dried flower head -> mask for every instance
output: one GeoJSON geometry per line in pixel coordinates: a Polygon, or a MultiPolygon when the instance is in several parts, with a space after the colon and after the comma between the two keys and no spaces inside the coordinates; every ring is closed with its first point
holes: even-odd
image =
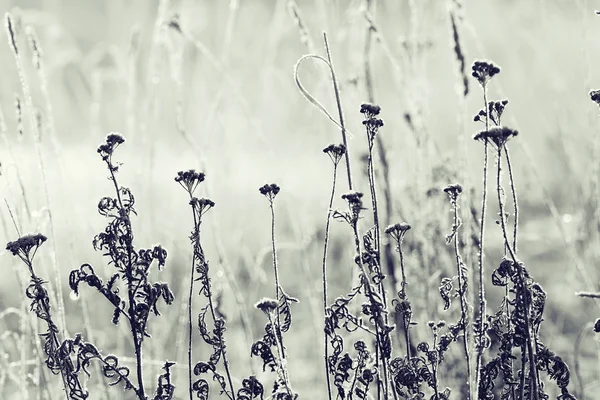
{"type": "Polygon", "coordinates": [[[204,198],[199,199],[193,196],[189,203],[192,207],[193,210],[197,217],[199,221],[203,215],[211,208],[215,206],[215,204],[212,200],[204,198]]]}
{"type": "Polygon", "coordinates": [[[205,179],[205,174],[201,172],[197,172],[193,169],[185,171],[179,171],[175,180],[178,183],[187,191],[190,196],[192,196],[199,183],[203,182],[205,179]]]}
{"type": "Polygon", "coordinates": [[[280,191],[280,187],[277,184],[273,183],[271,184],[266,184],[259,188],[259,192],[263,195],[272,203],[276,196],[280,191]]]}
{"type": "Polygon", "coordinates": [[[449,198],[454,202],[456,201],[462,192],[462,187],[460,184],[456,183],[457,184],[451,184],[444,188],[443,191],[448,194],[449,198]]]}
{"type": "Polygon", "coordinates": [[[363,121],[363,125],[365,125],[369,142],[371,143],[381,127],[385,125],[382,120],[375,117],[380,114],[380,107],[375,105],[367,104],[362,104],[360,111],[366,117],[363,121]]]}
{"type": "Polygon", "coordinates": [[[361,105],[361,107],[360,112],[365,115],[366,118],[373,118],[378,115],[379,115],[381,109],[379,106],[366,103],[365,103],[361,105]]]}
{"type": "Polygon", "coordinates": [[[403,239],[405,235],[411,228],[410,224],[404,223],[395,223],[397,224],[390,225],[386,228],[384,232],[389,235],[397,242],[401,242],[403,239]]]}
{"type": "Polygon", "coordinates": [[[518,131],[505,127],[493,127],[486,131],[482,131],[473,136],[474,140],[478,140],[484,143],[491,143],[499,148],[505,145],[509,139],[518,135],[518,131]]]}
{"type": "Polygon", "coordinates": [[[123,137],[118,133],[113,132],[108,134],[105,140],[105,143],[98,147],[97,151],[101,156],[104,161],[108,161],[110,157],[113,153],[116,148],[125,141],[123,137]]]}
{"type": "Polygon", "coordinates": [[[473,120],[476,122],[481,122],[485,124],[486,122],[490,122],[497,126],[501,126],[501,118],[504,110],[509,101],[507,99],[499,101],[492,101],[488,102],[488,107],[487,114],[485,109],[480,110],[473,120]],[[490,121],[485,121],[487,117],[490,121]]]}
{"type": "Polygon", "coordinates": [[[484,61],[475,61],[472,67],[472,76],[477,79],[482,86],[486,86],[489,81],[492,77],[496,75],[500,72],[500,68],[490,62],[484,61]]]}
{"type": "Polygon", "coordinates": [[[360,212],[364,209],[362,199],[363,193],[355,191],[345,193],[340,197],[347,201],[350,211],[349,213],[336,213],[337,217],[341,217],[345,220],[352,225],[353,224],[357,223],[360,216],[360,212]]]}
{"type": "Polygon", "coordinates": [[[256,308],[268,314],[276,310],[278,306],[278,302],[276,300],[268,298],[264,298],[255,304],[255,308],[256,308]]]}
{"type": "Polygon", "coordinates": [[[47,237],[41,234],[37,233],[23,236],[15,241],[9,242],[6,246],[6,250],[10,251],[14,255],[18,256],[26,263],[30,263],[33,259],[37,250],[47,239],[47,237]]]}
{"type": "Polygon", "coordinates": [[[342,144],[337,145],[333,144],[331,144],[324,149],[323,148],[323,152],[327,154],[331,159],[335,166],[337,166],[337,165],[346,152],[346,146],[342,144]]]}

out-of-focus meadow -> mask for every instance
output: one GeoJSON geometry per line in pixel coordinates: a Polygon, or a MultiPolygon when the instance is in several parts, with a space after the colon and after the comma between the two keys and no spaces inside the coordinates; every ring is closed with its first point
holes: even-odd
{"type": "MultiPolygon", "coordinates": [[[[251,305],[272,291],[269,207],[257,189],[266,182],[279,183],[277,231],[282,282],[289,294],[300,299],[293,312],[295,320],[288,339],[290,366],[295,386],[302,397],[324,398],[321,347],[321,265],[323,234],[330,186],[331,163],[321,149],[340,140],[340,130],[300,94],[294,79],[294,65],[304,53],[324,54],[322,31],[328,34],[348,129],[354,136],[349,142],[358,187],[368,187],[361,158],[367,152],[359,106],[368,99],[365,87],[365,39],[368,26],[363,1],[296,1],[303,27],[294,16],[293,1],[88,1],[72,0],[16,1],[0,0],[0,11],[14,17],[17,45],[42,141],[36,144],[27,102],[5,29],[0,34],[0,109],[1,113],[0,244],[17,238],[13,217],[21,233],[42,232],[51,239],[39,251],[40,273],[53,285],[60,280],[67,310],[67,331],[92,335],[98,347],[112,353],[127,348],[122,329],[110,323],[112,309],[87,287],[79,299],[69,295],[68,274],[85,261],[104,271],[105,259],[91,247],[92,236],[104,229],[105,220],[95,211],[100,197],[111,194],[111,183],[96,149],[108,132],[121,132],[126,140],[114,157],[122,164],[118,179],[136,195],[135,238],[142,247],[161,243],[170,254],[160,279],[171,282],[177,302],[151,325],[147,356],[158,372],[164,358],[185,364],[184,350],[175,346],[186,330],[179,319],[189,270],[191,217],[185,194],[173,180],[177,171],[193,168],[207,173],[200,190],[217,203],[203,223],[206,252],[211,264],[213,281],[229,320],[227,334],[236,377],[250,374],[249,344],[242,331],[234,291],[246,305],[255,338],[260,336],[265,317],[251,305]],[[26,36],[33,29],[39,41],[45,79],[37,71],[26,36]]],[[[544,339],[568,362],[574,363],[574,344],[584,325],[600,315],[592,302],[575,296],[576,291],[598,289],[597,270],[600,244],[596,211],[600,160],[594,152],[600,127],[597,107],[589,100],[588,91],[600,87],[600,24],[592,1],[464,1],[460,11],[454,1],[374,1],[372,21],[377,31],[371,54],[374,97],[385,123],[380,133],[387,152],[393,203],[390,222],[409,221],[417,238],[436,230],[449,234],[452,225],[449,205],[440,189],[455,180],[476,191],[472,201],[478,206],[481,187],[481,145],[470,138],[481,128],[472,118],[483,103],[480,87],[469,76],[469,94],[463,100],[449,11],[460,17],[460,43],[468,68],[474,59],[491,59],[503,69],[490,86],[490,99],[511,99],[502,121],[520,132],[511,144],[520,206],[520,256],[548,293],[544,339]]],[[[346,293],[353,279],[351,242],[347,227],[333,223],[330,269],[330,298],[346,293]]],[[[25,342],[7,333],[3,336],[2,398],[22,398],[16,386],[33,378],[19,376],[19,360],[37,361],[32,353],[23,355],[16,348],[25,342]]],[[[5,251],[1,256],[0,313],[12,308],[25,311],[22,265],[5,251]]],[[[308,60],[298,70],[300,81],[332,114],[337,116],[329,72],[323,64],[308,60]]],[[[423,288],[422,300],[438,303],[439,277],[454,265],[418,266],[417,257],[408,257],[407,266],[413,287],[423,288]]],[[[599,386],[593,334],[581,336],[581,371],[589,393],[599,386]]],[[[501,232],[491,217],[488,233],[488,270],[501,258],[501,232]]],[[[8,311],[0,322],[0,335],[26,325],[8,311]]],[[[443,310],[435,308],[434,320],[445,318],[443,310]]],[[[447,251],[443,240],[428,245],[447,251]]],[[[177,379],[184,388],[185,368],[177,379]]],[[[335,207],[345,206],[338,195],[335,207]]]]}

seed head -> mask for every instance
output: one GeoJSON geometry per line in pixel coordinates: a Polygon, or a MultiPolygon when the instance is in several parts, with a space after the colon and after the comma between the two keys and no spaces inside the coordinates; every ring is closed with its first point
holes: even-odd
{"type": "Polygon", "coordinates": [[[365,125],[369,142],[371,145],[374,138],[380,129],[384,124],[382,120],[375,117],[380,114],[380,107],[375,105],[367,104],[362,104],[360,111],[366,117],[363,121],[363,125],[365,125]]]}
{"type": "Polygon", "coordinates": [[[203,182],[205,179],[205,174],[201,172],[197,172],[193,169],[186,171],[180,171],[177,173],[177,177],[175,177],[175,181],[181,185],[189,194],[191,197],[199,183],[203,182]]]}
{"type": "Polygon", "coordinates": [[[19,256],[24,262],[29,263],[32,261],[38,248],[47,240],[47,237],[42,234],[38,233],[23,236],[15,241],[9,242],[6,246],[6,250],[10,251],[13,255],[19,256]]]}
{"type": "Polygon", "coordinates": [[[333,144],[331,144],[324,149],[323,148],[323,152],[327,154],[331,159],[335,166],[337,166],[337,165],[346,152],[346,146],[342,144],[337,145],[333,144]]]}
{"type": "Polygon", "coordinates": [[[490,62],[486,61],[475,61],[472,67],[472,75],[484,88],[491,78],[499,73],[500,73],[500,68],[490,62]]]}
{"type": "Polygon", "coordinates": [[[357,222],[359,218],[361,210],[364,210],[362,199],[363,193],[355,191],[351,191],[344,194],[340,197],[348,202],[348,207],[349,205],[350,212],[345,219],[350,223],[353,224],[357,222]]]}
{"type": "Polygon", "coordinates": [[[600,106],[600,90],[593,90],[589,92],[591,100],[599,106],[600,106]]]}
{"type": "Polygon", "coordinates": [[[353,192],[348,192],[342,195],[342,199],[346,200],[349,204],[358,204],[362,205],[362,201],[363,193],[355,191],[351,191],[353,192]]]}
{"type": "Polygon", "coordinates": [[[256,308],[268,314],[276,310],[278,306],[278,302],[276,300],[268,298],[264,298],[255,304],[255,308],[256,308]]]}
{"type": "Polygon", "coordinates": [[[99,146],[97,151],[101,156],[104,161],[108,161],[108,160],[113,153],[116,148],[125,141],[123,137],[118,133],[113,132],[108,134],[105,140],[105,143],[99,146]]]}
{"type": "Polygon", "coordinates": [[[411,228],[410,224],[404,223],[395,223],[397,224],[390,225],[386,228],[384,232],[389,235],[397,242],[401,242],[403,239],[405,235],[411,228]]]}
{"type": "Polygon", "coordinates": [[[199,199],[193,196],[189,203],[194,211],[194,212],[199,220],[210,208],[215,207],[215,203],[212,200],[204,198],[199,199]]]}
{"type": "Polygon", "coordinates": [[[280,187],[277,184],[273,183],[271,184],[266,184],[259,188],[259,192],[263,195],[272,203],[274,200],[276,196],[280,191],[280,187]]]}
{"type": "Polygon", "coordinates": [[[518,131],[505,127],[493,127],[486,131],[482,131],[473,136],[474,140],[478,140],[484,143],[490,143],[490,142],[499,148],[505,145],[509,139],[518,135],[518,131]]]}
{"type": "Polygon", "coordinates": [[[457,184],[451,184],[444,188],[443,191],[448,194],[449,198],[454,202],[456,201],[462,192],[462,187],[460,184],[456,183],[457,184]]]}
{"type": "Polygon", "coordinates": [[[361,105],[361,107],[360,112],[365,115],[366,118],[372,118],[378,115],[379,115],[381,109],[379,106],[366,103],[365,103],[361,105]]]}

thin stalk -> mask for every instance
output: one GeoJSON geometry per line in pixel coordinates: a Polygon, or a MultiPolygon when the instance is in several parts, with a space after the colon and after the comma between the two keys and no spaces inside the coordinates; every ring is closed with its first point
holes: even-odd
{"type": "MultiPolygon", "coordinates": [[[[481,372],[482,358],[484,349],[483,345],[485,333],[484,330],[486,315],[486,305],[484,279],[484,247],[485,221],[487,202],[487,186],[488,164],[488,143],[485,139],[484,146],[483,186],[482,192],[482,207],[480,224],[479,247],[478,267],[479,277],[479,322],[478,343],[476,347],[476,377],[475,398],[478,398],[479,383],[481,378],[481,372]]],[[[489,113],[487,97],[487,87],[483,84],[484,104],[484,108],[486,111],[486,133],[489,129],[489,113]]]]}
{"type": "MultiPolygon", "coordinates": [[[[275,277],[276,295],[277,302],[279,304],[282,292],[279,281],[279,278],[277,262],[276,243],[275,236],[275,215],[273,198],[270,202],[271,218],[271,234],[272,252],[274,273],[275,277]]],[[[276,314],[277,320],[275,336],[279,346],[280,346],[280,355],[283,363],[287,365],[285,347],[283,344],[283,339],[281,329],[280,315],[279,306],[276,309],[276,314]]],[[[291,389],[289,386],[291,383],[287,368],[282,369],[288,385],[288,389],[291,393],[291,389]]]]}
{"type": "Polygon", "coordinates": [[[472,372],[471,363],[471,357],[469,353],[469,342],[470,332],[468,316],[468,306],[465,291],[466,288],[464,280],[465,280],[464,273],[462,269],[463,265],[459,249],[459,239],[458,230],[459,224],[458,209],[459,207],[457,203],[458,199],[453,200],[453,223],[455,228],[454,235],[454,250],[456,258],[458,280],[462,322],[463,322],[463,344],[465,353],[467,368],[467,387],[468,399],[472,400],[471,393],[472,372]]]}
{"type": "MultiPolygon", "coordinates": [[[[227,356],[225,349],[226,348],[223,337],[220,337],[221,345],[221,354],[223,358],[223,362],[227,377],[229,386],[231,391],[231,396],[225,391],[226,395],[232,400],[234,399],[235,395],[235,390],[232,381],[229,362],[227,356]]],[[[196,219],[196,214],[194,211],[194,223],[195,229],[197,233],[197,239],[195,244],[197,252],[202,258],[201,262],[205,261],[204,255],[204,251],[201,244],[200,235],[200,227],[201,221],[196,219]]],[[[212,298],[212,290],[209,284],[205,284],[206,295],[208,302],[209,308],[213,322],[217,320],[216,311],[215,313],[214,304],[212,298]]],[[[204,279],[208,280],[208,276],[204,279]]]]}
{"type": "MultiPolygon", "coordinates": [[[[363,263],[360,255],[362,254],[360,242],[360,237],[358,231],[357,221],[353,221],[351,225],[352,225],[355,243],[355,249],[357,256],[358,265],[363,276],[363,281],[366,293],[365,294],[370,300],[373,296],[373,292],[368,274],[363,263]]],[[[389,399],[389,394],[388,389],[389,389],[387,372],[387,364],[386,360],[383,356],[381,360],[384,382],[385,382],[384,389],[384,399],[389,399]]],[[[379,322],[375,321],[374,324],[375,327],[376,339],[379,335],[379,322]]],[[[378,382],[378,400],[380,397],[380,386],[378,382]]],[[[380,353],[379,342],[377,339],[377,349],[380,353]]]]}
{"type": "MultiPolygon", "coordinates": [[[[325,232],[322,266],[323,301],[324,313],[324,319],[327,315],[327,307],[328,303],[327,292],[327,257],[329,241],[329,235],[333,204],[335,193],[337,178],[337,168],[338,164],[334,162],[331,196],[329,202],[325,232]]],[[[324,357],[328,394],[328,399],[332,400],[332,394],[330,378],[330,374],[328,360],[329,355],[328,346],[327,335],[324,333],[324,357]]]]}
{"type": "MultiPolygon", "coordinates": [[[[375,181],[373,159],[373,139],[369,139],[368,173],[369,187],[370,187],[373,211],[373,216],[375,228],[375,242],[377,258],[376,262],[380,266],[381,255],[380,246],[380,229],[375,181]]],[[[387,296],[383,280],[380,280],[378,287],[379,293],[381,294],[384,307],[387,307],[387,296]]],[[[389,383],[387,379],[387,374],[384,357],[382,355],[382,360],[384,371],[386,397],[387,399],[389,387],[388,387],[389,383]]],[[[384,323],[388,325],[388,315],[384,314],[384,323]]],[[[393,394],[396,400],[397,396],[394,385],[392,385],[393,394]]],[[[378,350],[375,356],[380,355],[378,350]]]]}
{"type": "MultiPolygon", "coordinates": [[[[192,342],[193,331],[192,314],[192,304],[194,281],[194,275],[196,259],[195,251],[192,260],[191,269],[189,290],[188,297],[188,339],[188,385],[189,399],[193,400],[193,391],[192,387],[193,383],[192,372],[192,361],[193,357],[192,342]]],[[[196,214],[193,209],[192,211],[194,222],[194,227],[199,229],[196,214]]]]}
{"type": "MultiPolygon", "coordinates": [[[[440,355],[436,355],[436,358],[434,362],[432,362],[433,380],[434,398],[431,400],[439,400],[438,378],[438,356],[440,355]]],[[[436,349],[437,345],[437,332],[434,331],[434,335],[433,348],[436,353],[438,352],[434,349],[436,349]]]]}
{"type": "MultiPolygon", "coordinates": [[[[279,378],[283,380],[286,385],[286,389],[290,398],[293,398],[293,392],[291,388],[291,384],[288,372],[287,371],[287,364],[285,360],[284,350],[285,348],[283,344],[280,340],[276,340],[276,348],[278,353],[281,360],[279,364],[280,375],[279,378]]],[[[267,313],[270,325],[275,327],[275,335],[281,339],[281,333],[279,324],[274,324],[270,313],[267,313]]]]}
{"type": "MultiPolygon", "coordinates": [[[[364,56],[364,66],[365,84],[368,102],[375,105],[375,100],[371,60],[373,36],[376,30],[370,17],[372,14],[373,0],[366,0],[365,5],[365,10],[367,22],[364,56]]],[[[382,185],[381,190],[383,195],[385,212],[384,221],[384,226],[390,225],[390,221],[392,210],[392,206],[389,173],[389,164],[385,145],[381,136],[377,135],[375,139],[381,167],[382,185]]],[[[384,263],[387,270],[387,275],[391,278],[391,287],[396,288],[398,283],[394,271],[394,263],[391,245],[389,242],[384,245],[384,263]]]]}
{"type": "MultiPolygon", "coordinates": [[[[504,210],[504,202],[502,198],[501,173],[502,149],[504,146],[498,146],[497,159],[497,189],[501,224],[505,245],[518,271],[521,285],[524,291],[525,281],[523,274],[523,270],[520,264],[517,260],[513,249],[508,238],[504,210]]],[[[535,340],[531,333],[529,317],[529,310],[530,304],[525,296],[525,308],[524,317],[528,338],[526,347],[529,358],[529,364],[530,386],[531,386],[530,393],[533,392],[533,398],[530,400],[539,400],[538,381],[538,376],[536,366],[536,356],[534,347],[531,342],[535,340]]],[[[523,370],[521,382],[521,394],[523,394],[524,388],[524,372],[523,370]]],[[[524,358],[522,358],[522,367],[524,370],[524,358]]]]}
{"type": "MultiPolygon", "coordinates": [[[[402,241],[398,239],[398,249],[400,261],[401,271],[402,276],[401,289],[402,298],[406,300],[406,287],[407,283],[406,279],[405,268],[404,256],[402,248],[402,241]]],[[[403,316],[404,326],[404,332],[406,344],[407,360],[411,360],[411,351],[409,329],[409,325],[406,324],[407,320],[403,316]]]]}
{"type": "MultiPolygon", "coordinates": [[[[277,259],[276,247],[275,234],[275,217],[274,206],[273,201],[270,201],[271,221],[271,233],[272,255],[272,261],[274,270],[275,282],[276,299],[279,304],[280,301],[280,287],[278,270],[277,259]]],[[[280,327],[280,319],[279,306],[277,309],[277,323],[280,327]]]]}
{"type": "Polygon", "coordinates": [[[331,73],[332,81],[336,102],[340,123],[342,139],[344,145],[346,149],[345,156],[347,174],[349,190],[352,191],[353,187],[351,171],[349,154],[349,150],[343,114],[342,107],[338,85],[336,76],[332,61],[330,49],[327,37],[327,35],[324,31],[323,34],[324,42],[327,55],[327,58],[331,73]]]}
{"type": "Polygon", "coordinates": [[[514,179],[512,167],[511,160],[508,147],[505,145],[504,147],[510,184],[513,203],[514,222],[513,233],[513,250],[515,254],[518,252],[517,245],[518,223],[518,205],[516,192],[514,179]]]}

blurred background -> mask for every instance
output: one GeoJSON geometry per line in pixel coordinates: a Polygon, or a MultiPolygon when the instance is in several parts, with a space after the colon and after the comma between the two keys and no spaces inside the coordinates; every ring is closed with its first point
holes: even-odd
{"type": "MultiPolygon", "coordinates": [[[[471,137],[483,127],[472,120],[483,104],[482,90],[469,73],[475,59],[490,59],[503,70],[489,85],[490,100],[510,99],[502,122],[520,133],[510,144],[520,208],[520,257],[548,293],[543,340],[573,366],[577,353],[583,382],[573,381],[591,392],[598,387],[597,349],[588,325],[600,314],[593,302],[574,296],[577,291],[598,289],[597,264],[599,258],[598,201],[600,190],[598,109],[587,93],[599,87],[600,23],[592,1],[461,1],[312,0],[282,1],[160,1],[0,0],[0,12],[11,14],[18,53],[16,60],[6,29],[0,33],[0,219],[0,244],[17,238],[19,233],[41,232],[50,238],[38,255],[40,274],[65,301],[68,333],[82,332],[105,352],[127,352],[126,330],[110,323],[112,308],[86,287],[79,299],[69,295],[68,273],[84,262],[109,275],[110,268],[90,243],[106,222],[96,211],[99,198],[112,194],[107,172],[95,150],[109,132],[121,132],[126,140],[114,156],[122,163],[118,179],[136,195],[135,236],[141,248],[160,243],[169,251],[168,266],[153,278],[170,282],[178,301],[151,323],[147,356],[151,372],[157,374],[165,358],[185,365],[185,353],[175,345],[186,337],[180,319],[191,256],[188,236],[193,225],[185,194],[173,180],[177,171],[193,168],[207,173],[200,193],[216,202],[203,224],[206,251],[212,267],[211,275],[228,319],[227,339],[235,376],[242,377],[261,370],[260,360],[249,361],[249,339],[259,339],[266,320],[252,304],[274,291],[270,249],[270,210],[257,188],[273,181],[283,188],[276,201],[278,244],[283,288],[301,301],[293,309],[295,320],[288,338],[293,383],[302,397],[324,394],[321,347],[321,256],[331,182],[331,162],[321,149],[341,140],[339,128],[302,96],[295,83],[294,66],[305,53],[325,56],[323,32],[328,36],[347,126],[353,136],[348,142],[359,190],[367,191],[364,158],[367,148],[359,105],[369,100],[364,63],[370,63],[374,103],[381,106],[385,124],[380,133],[389,165],[390,211],[382,217],[389,223],[410,222],[408,270],[421,325],[432,319],[452,319],[455,314],[443,311],[438,292],[439,281],[455,268],[443,237],[452,229],[450,206],[441,188],[456,181],[464,185],[463,218],[470,221],[469,208],[480,210],[483,150],[471,137]],[[456,32],[469,85],[465,87],[456,51],[456,32]],[[251,325],[244,331],[239,313],[247,313],[251,325]],[[371,26],[371,50],[365,45],[371,26]]],[[[29,313],[23,294],[28,277],[22,265],[6,251],[0,257],[3,274],[0,284],[1,384],[3,398],[35,398],[36,362],[33,347],[38,322],[29,313]]],[[[353,281],[351,238],[347,225],[333,223],[330,256],[330,298],[347,293],[353,281]]],[[[296,75],[309,92],[337,119],[330,73],[324,63],[312,58],[299,64],[296,75]]],[[[488,272],[496,267],[502,255],[501,231],[493,220],[497,209],[494,190],[490,189],[490,214],[486,255],[488,272]]],[[[490,288],[490,310],[502,294],[490,288]]],[[[476,265],[467,243],[465,251],[469,267],[476,265]]],[[[197,358],[209,352],[197,341],[197,358]]],[[[177,379],[180,389],[185,386],[185,368],[177,379]]],[[[342,178],[337,193],[348,190],[342,178]]],[[[334,207],[345,207],[338,194],[334,207]]],[[[196,297],[196,310],[205,304],[196,297]]],[[[99,383],[92,375],[90,388],[99,383]]]]}

